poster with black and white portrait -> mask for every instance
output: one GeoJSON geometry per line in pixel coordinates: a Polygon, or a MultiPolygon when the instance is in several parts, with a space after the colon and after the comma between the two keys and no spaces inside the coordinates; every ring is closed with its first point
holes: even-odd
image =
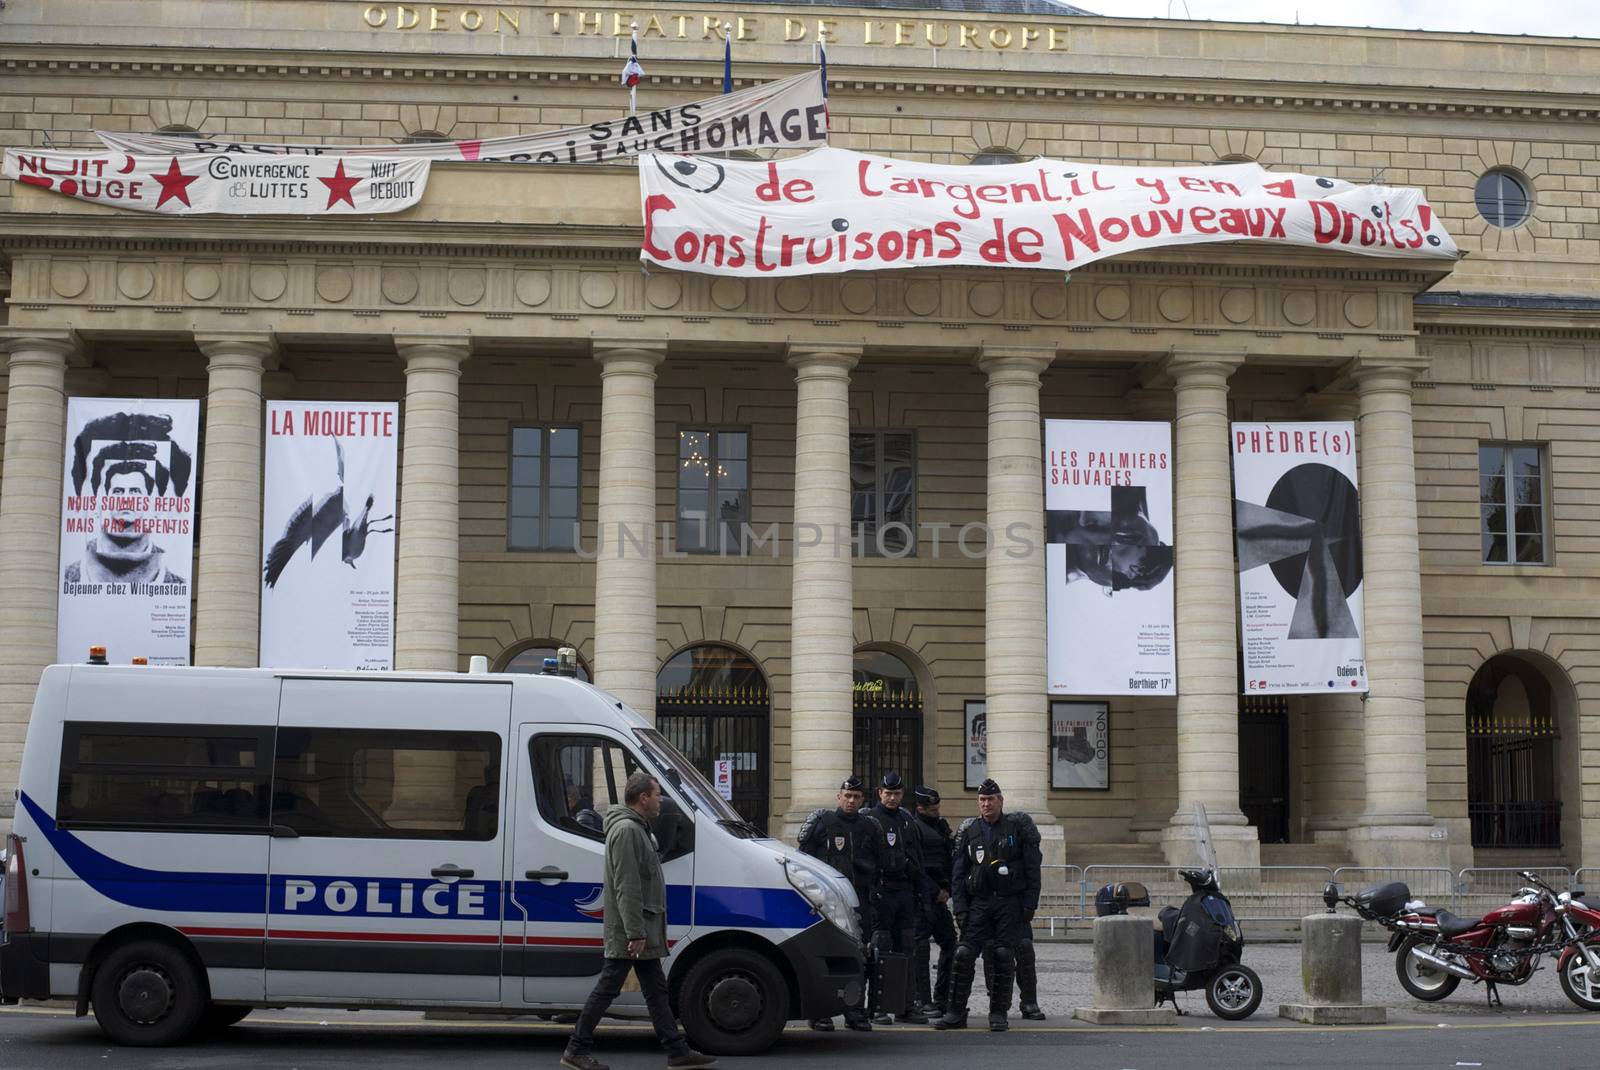
{"type": "Polygon", "coordinates": [[[987,776],[987,745],[986,700],[967,700],[964,704],[964,744],[963,748],[964,784],[966,789],[975,791],[987,776]]]}
{"type": "Polygon", "coordinates": [[[1363,576],[1359,497],[1353,423],[1345,422],[1298,422],[1294,423],[1235,423],[1232,427],[1236,545],[1239,571],[1244,693],[1366,692],[1367,688],[1363,640],[1363,576]]]}
{"type": "Polygon", "coordinates": [[[1175,694],[1175,673],[1171,425],[1165,422],[1046,420],[1045,425],[1045,474],[1048,694],[1055,695],[1175,694]]]}
{"type": "Polygon", "coordinates": [[[73,397],[68,400],[60,552],[57,639],[57,659],[67,663],[84,661],[90,646],[105,646],[111,664],[128,664],[134,657],[146,657],[151,665],[188,665],[190,660],[191,604],[198,477],[198,400],[149,400],[73,397]]]}
{"type": "Polygon", "coordinates": [[[263,667],[348,669],[379,671],[393,669],[394,625],[395,528],[399,413],[395,403],[269,401],[264,478],[260,663],[263,667]]]}

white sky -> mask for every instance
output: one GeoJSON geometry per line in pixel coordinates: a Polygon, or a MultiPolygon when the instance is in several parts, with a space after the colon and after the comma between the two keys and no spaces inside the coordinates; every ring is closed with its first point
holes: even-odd
{"type": "Polygon", "coordinates": [[[1105,16],[1288,23],[1314,24],[1573,37],[1600,38],[1600,0],[1319,0],[1170,0],[1092,0],[1066,0],[1076,6],[1105,16]]]}

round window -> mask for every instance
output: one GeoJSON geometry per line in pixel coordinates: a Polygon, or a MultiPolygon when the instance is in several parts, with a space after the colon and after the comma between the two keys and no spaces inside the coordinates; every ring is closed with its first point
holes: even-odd
{"type": "Polygon", "coordinates": [[[1476,205],[1481,215],[1493,226],[1505,229],[1517,227],[1526,221],[1531,211],[1531,193],[1524,180],[1514,173],[1504,170],[1493,170],[1483,175],[1478,181],[1475,192],[1476,205]]]}

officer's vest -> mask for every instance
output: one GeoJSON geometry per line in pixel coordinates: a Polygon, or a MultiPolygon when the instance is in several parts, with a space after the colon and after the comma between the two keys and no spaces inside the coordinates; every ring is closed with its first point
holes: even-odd
{"type": "Polygon", "coordinates": [[[1022,823],[1007,813],[1001,819],[995,834],[986,845],[984,836],[988,829],[981,818],[975,819],[963,832],[961,847],[967,857],[966,891],[971,898],[1022,894],[1026,890],[1022,823]]]}
{"type": "Polygon", "coordinates": [[[873,886],[876,876],[876,862],[873,843],[874,827],[871,820],[865,813],[861,813],[852,821],[841,817],[837,811],[824,811],[817,816],[823,832],[820,858],[834,868],[851,879],[859,894],[869,891],[873,886]]]}
{"type": "Polygon", "coordinates": [[[882,872],[883,881],[899,886],[908,883],[913,875],[908,837],[917,834],[910,826],[907,813],[903,808],[892,812],[878,806],[870,814],[883,827],[888,845],[882,872]]]}
{"type": "Polygon", "coordinates": [[[928,877],[941,887],[948,886],[951,875],[951,836],[946,825],[943,829],[919,817],[913,820],[912,826],[921,837],[924,870],[928,877]]]}

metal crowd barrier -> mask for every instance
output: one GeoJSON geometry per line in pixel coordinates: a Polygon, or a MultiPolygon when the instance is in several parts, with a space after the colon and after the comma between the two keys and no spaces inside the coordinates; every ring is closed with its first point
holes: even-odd
{"type": "MultiPolygon", "coordinates": [[[[1455,910],[1457,885],[1455,874],[1447,868],[1412,868],[1340,867],[1333,872],[1333,879],[1343,895],[1353,895],[1370,886],[1394,882],[1406,883],[1414,897],[1432,906],[1455,910]]],[[[1348,912],[1349,908],[1340,908],[1348,912]]]]}
{"type": "Polygon", "coordinates": [[[1574,890],[1581,889],[1594,898],[1600,898],[1600,887],[1596,887],[1594,893],[1589,893],[1589,885],[1600,886],[1600,868],[1592,867],[1585,867],[1577,870],[1574,874],[1574,890]]]}
{"type": "Polygon", "coordinates": [[[1565,867],[1539,867],[1507,868],[1462,868],[1457,877],[1456,913],[1475,917],[1509,902],[1528,882],[1518,875],[1525,870],[1538,876],[1559,892],[1574,886],[1572,871],[1565,867]]]}

